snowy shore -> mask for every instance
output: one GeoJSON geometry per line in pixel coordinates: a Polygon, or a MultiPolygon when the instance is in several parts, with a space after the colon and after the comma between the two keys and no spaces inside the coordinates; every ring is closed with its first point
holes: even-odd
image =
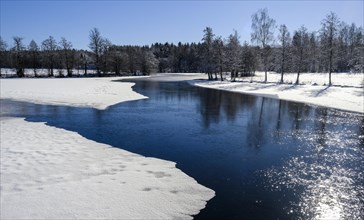
{"type": "MultiPolygon", "coordinates": [[[[76,133],[53,127],[48,126],[43,123],[28,122],[21,118],[4,118],[0,119],[1,181],[1,219],[177,219],[189,219],[205,207],[207,201],[214,197],[214,191],[201,185],[178,169],[173,162],[141,156],[121,149],[89,140],[76,133]]],[[[104,109],[111,105],[124,101],[140,99],[146,97],[132,91],[132,83],[111,82],[120,78],[73,78],[69,79],[1,79],[1,98],[5,98],[36,103],[92,107],[99,109],[104,109]]]]}
{"type": "Polygon", "coordinates": [[[188,81],[192,85],[206,88],[217,89],[227,91],[256,95],[285,100],[299,102],[354,112],[364,113],[364,91],[363,87],[364,75],[363,73],[354,74],[342,73],[332,73],[333,86],[327,87],[328,74],[312,73],[303,73],[300,77],[300,85],[295,85],[296,74],[286,74],[284,80],[285,84],[280,84],[280,74],[268,74],[268,83],[262,83],[264,79],[264,73],[258,71],[257,76],[239,79],[235,82],[226,81],[218,81],[196,80],[188,81]]]}
{"type": "Polygon", "coordinates": [[[39,79],[35,78],[19,79],[21,78],[5,79],[0,79],[0,93],[2,99],[9,99],[30,102],[40,104],[61,105],[65,105],[81,107],[89,107],[102,110],[110,106],[121,102],[147,98],[144,96],[135,92],[131,89],[134,83],[127,83],[113,82],[113,81],[123,79],[127,77],[109,77],[105,78],[43,78],[39,79]]]}

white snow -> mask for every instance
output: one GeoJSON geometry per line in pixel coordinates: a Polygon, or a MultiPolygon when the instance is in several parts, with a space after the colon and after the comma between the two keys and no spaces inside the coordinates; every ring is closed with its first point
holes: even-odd
{"type": "Polygon", "coordinates": [[[127,83],[113,82],[127,77],[106,77],[104,78],[28,78],[20,79],[22,78],[0,79],[0,97],[4,99],[10,99],[31,102],[39,104],[68,105],[80,107],[91,107],[99,109],[104,109],[112,105],[125,101],[141,99],[146,97],[135,92],[131,88],[135,83],[127,83]]]}
{"type": "Polygon", "coordinates": [[[177,219],[189,219],[205,207],[207,201],[214,196],[214,191],[200,185],[193,179],[175,167],[175,163],[158,159],[145,157],[103,144],[86,139],[76,133],[53,127],[48,126],[43,123],[27,122],[20,118],[4,118],[0,120],[1,140],[1,219],[177,219]]]}
{"type": "Polygon", "coordinates": [[[355,74],[343,73],[333,73],[332,76],[333,86],[328,87],[328,74],[314,73],[303,73],[300,77],[300,85],[294,85],[296,78],[296,74],[284,74],[285,84],[279,84],[280,78],[280,74],[268,74],[268,83],[262,83],[264,79],[264,73],[258,72],[256,77],[239,78],[237,82],[223,81],[202,81],[200,80],[190,81],[190,84],[197,86],[241,93],[257,95],[286,100],[299,102],[349,111],[364,113],[364,92],[363,88],[364,74],[362,73],[355,74]]]}

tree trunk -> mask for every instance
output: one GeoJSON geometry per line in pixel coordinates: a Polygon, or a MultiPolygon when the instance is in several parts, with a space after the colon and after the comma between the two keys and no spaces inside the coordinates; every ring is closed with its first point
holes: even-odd
{"type": "Polygon", "coordinates": [[[296,82],[295,84],[298,85],[299,83],[299,78],[300,72],[298,70],[296,82]]]}
{"type": "Polygon", "coordinates": [[[265,68],[265,78],[264,82],[267,83],[267,70],[265,68]]]}

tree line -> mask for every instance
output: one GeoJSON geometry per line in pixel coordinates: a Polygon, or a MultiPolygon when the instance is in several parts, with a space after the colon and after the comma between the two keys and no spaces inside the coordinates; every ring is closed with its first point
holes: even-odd
{"type": "Polygon", "coordinates": [[[251,43],[245,42],[241,44],[237,30],[224,39],[214,34],[212,28],[206,27],[203,31],[202,41],[195,43],[157,43],[147,46],[116,45],[111,43],[108,39],[102,36],[97,28],[92,29],[89,34],[89,50],[78,50],[73,47],[71,42],[64,38],[58,42],[51,36],[43,41],[39,45],[33,40],[25,47],[22,37],[13,37],[13,46],[8,46],[6,42],[0,38],[1,68],[15,68],[18,77],[24,77],[24,68],[32,68],[36,77],[39,68],[48,69],[48,76],[54,76],[54,69],[62,69],[67,70],[65,76],[72,76],[74,69],[82,69],[86,76],[91,69],[99,76],[110,74],[120,75],[141,73],[148,74],[155,72],[202,72],[207,73],[210,80],[224,80],[223,73],[229,73],[233,82],[237,77],[254,75],[255,71],[265,71],[265,81],[267,81],[267,72],[272,71],[281,73],[281,82],[283,82],[284,73],[297,73],[296,83],[299,83],[299,75],[303,72],[329,72],[329,84],[331,84],[331,72],[364,72],[364,48],[363,27],[358,27],[354,23],[350,24],[341,21],[335,13],[331,12],[322,20],[320,30],[310,32],[303,26],[291,33],[284,24],[277,26],[275,20],[269,16],[267,9],[261,9],[252,15],[251,36],[251,43]]]}

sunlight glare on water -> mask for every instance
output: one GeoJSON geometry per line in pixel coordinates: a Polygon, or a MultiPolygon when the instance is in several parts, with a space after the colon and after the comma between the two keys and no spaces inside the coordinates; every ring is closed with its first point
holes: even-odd
{"type": "MultiPolygon", "coordinates": [[[[343,128],[343,131],[331,130],[331,125],[335,126],[339,122],[345,124],[346,117],[345,113],[333,111],[315,121],[320,128],[312,133],[312,130],[303,128],[291,134],[295,138],[302,140],[301,144],[298,149],[302,154],[287,160],[282,168],[274,167],[263,173],[270,182],[271,190],[280,191],[284,191],[288,189],[294,197],[298,197],[297,202],[293,203],[287,212],[299,214],[302,219],[363,219],[364,207],[363,201],[364,195],[364,177],[362,173],[364,165],[364,158],[362,140],[348,127],[343,128]],[[329,118],[335,118],[332,120],[326,120],[329,118]]],[[[362,123],[359,121],[354,121],[354,123],[362,123]]]]}

